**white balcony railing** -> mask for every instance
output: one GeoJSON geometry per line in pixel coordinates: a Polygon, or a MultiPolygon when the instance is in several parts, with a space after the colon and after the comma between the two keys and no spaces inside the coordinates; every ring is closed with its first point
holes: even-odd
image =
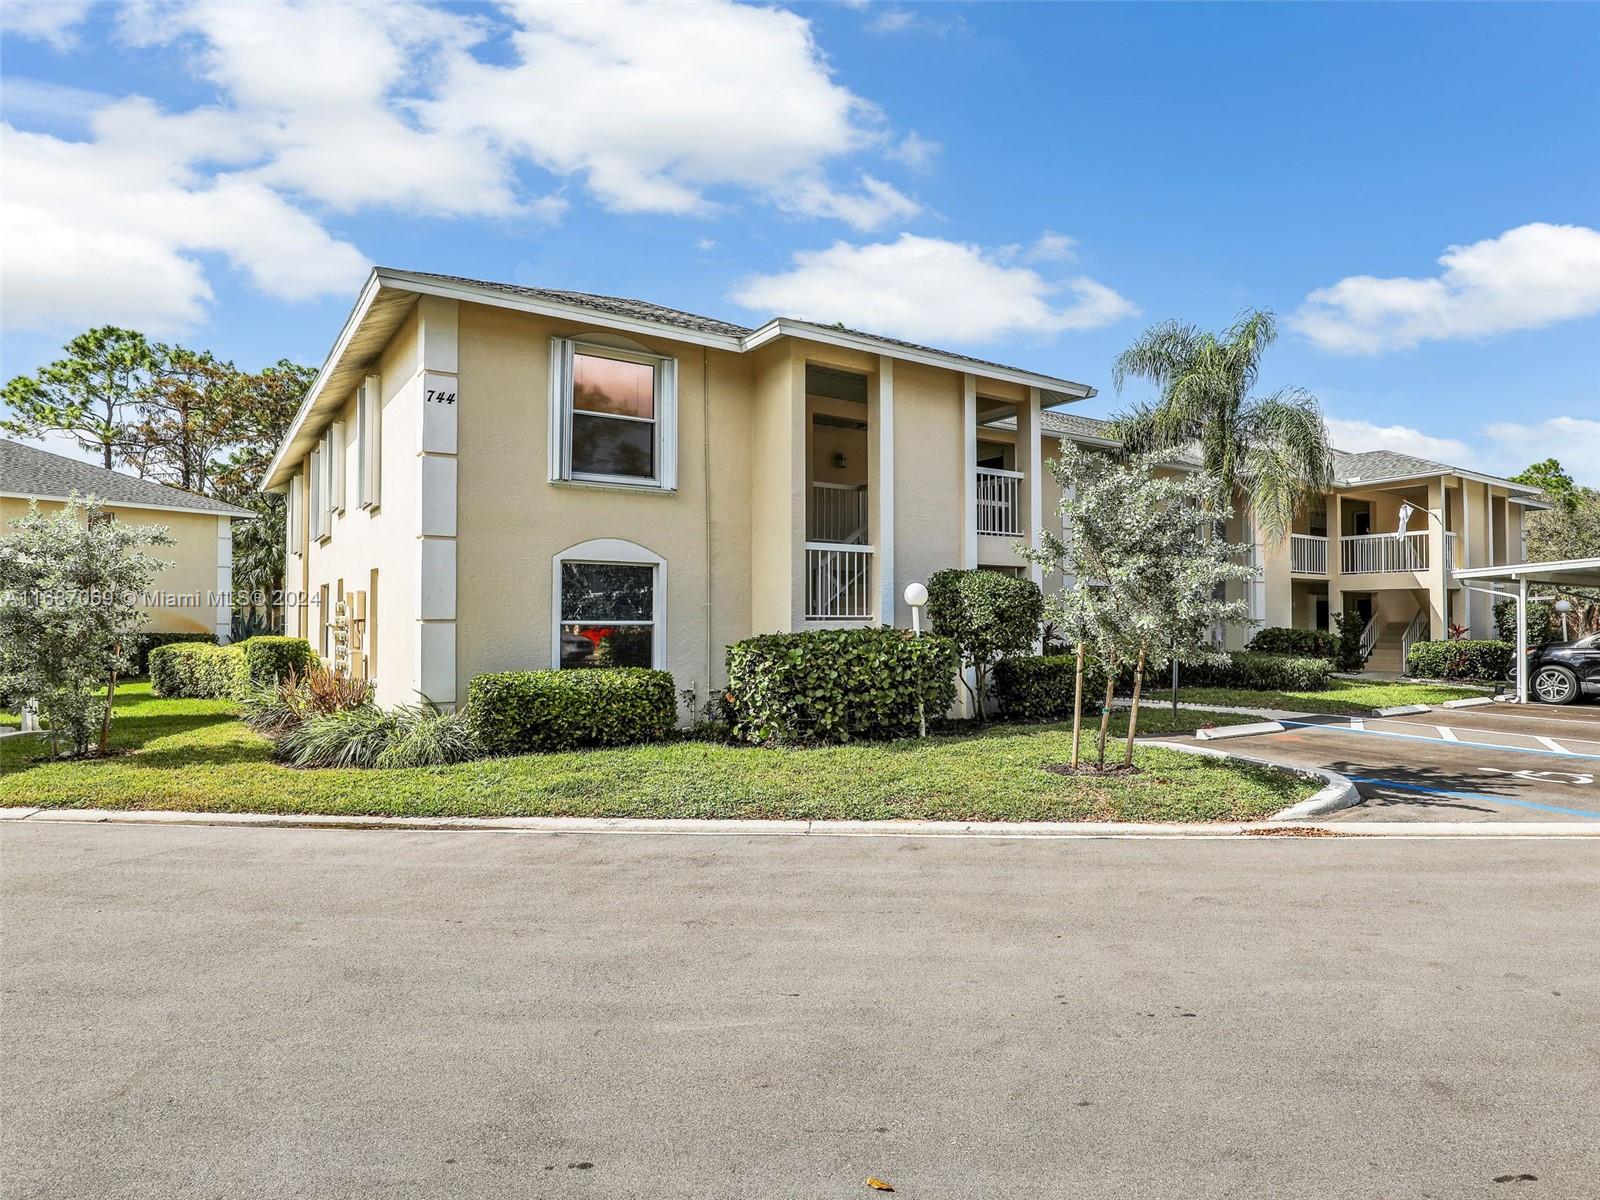
{"type": "Polygon", "coordinates": [[[1290,540],[1291,572],[1301,574],[1327,575],[1328,570],[1328,540],[1327,536],[1292,534],[1290,540]]]}
{"type": "Polygon", "coordinates": [[[1415,532],[1398,538],[1391,534],[1376,534],[1341,537],[1341,570],[1346,574],[1363,574],[1426,571],[1429,565],[1428,536],[1427,532],[1415,532]]]}
{"type": "Polygon", "coordinates": [[[1445,553],[1444,557],[1446,576],[1449,577],[1457,565],[1457,534],[1448,530],[1445,534],[1445,553]]]}
{"type": "Polygon", "coordinates": [[[810,507],[807,526],[807,540],[840,544],[863,544],[867,541],[868,519],[867,484],[851,485],[815,481],[811,484],[810,507]]]}
{"type": "Polygon", "coordinates": [[[872,546],[846,545],[818,542],[806,542],[806,618],[820,620],[846,620],[869,619],[873,616],[874,601],[872,583],[872,546]]]}
{"type": "Polygon", "coordinates": [[[1003,536],[1021,536],[1023,531],[1021,509],[1021,482],[1025,476],[1021,472],[989,468],[976,468],[977,530],[979,534],[1003,536]]]}

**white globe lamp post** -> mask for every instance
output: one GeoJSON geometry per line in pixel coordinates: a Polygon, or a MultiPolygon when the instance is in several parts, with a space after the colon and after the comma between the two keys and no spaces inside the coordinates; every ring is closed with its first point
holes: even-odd
{"type": "Polygon", "coordinates": [[[911,608],[914,635],[920,636],[921,630],[921,611],[928,601],[928,590],[922,583],[914,582],[906,586],[903,595],[905,601],[911,608]]]}
{"type": "Polygon", "coordinates": [[[1560,614],[1562,626],[1562,641],[1569,641],[1568,626],[1568,615],[1573,609],[1573,605],[1569,600],[1561,599],[1554,604],[1554,610],[1560,614]]]}

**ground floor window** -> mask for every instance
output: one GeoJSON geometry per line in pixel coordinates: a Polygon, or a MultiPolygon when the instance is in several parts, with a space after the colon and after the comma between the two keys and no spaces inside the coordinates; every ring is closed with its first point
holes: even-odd
{"type": "Polygon", "coordinates": [[[664,560],[636,544],[606,538],[574,547],[555,558],[555,663],[564,670],[618,667],[659,667],[662,663],[661,638],[664,619],[664,560]]]}

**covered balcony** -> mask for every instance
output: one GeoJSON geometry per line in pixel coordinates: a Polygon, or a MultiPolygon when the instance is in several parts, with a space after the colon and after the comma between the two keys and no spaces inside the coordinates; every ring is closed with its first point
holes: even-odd
{"type": "Polygon", "coordinates": [[[866,621],[875,617],[874,552],[869,536],[871,519],[869,469],[868,378],[863,375],[813,364],[805,368],[808,416],[807,452],[810,474],[806,500],[806,532],[805,619],[821,621],[866,621]]]}

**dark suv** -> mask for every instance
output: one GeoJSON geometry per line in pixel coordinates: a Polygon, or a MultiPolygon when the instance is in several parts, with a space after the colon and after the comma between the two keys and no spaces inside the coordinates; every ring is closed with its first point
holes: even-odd
{"type": "Polygon", "coordinates": [[[1572,642],[1551,643],[1529,651],[1528,674],[1531,697],[1541,702],[1553,704],[1573,703],[1581,695],[1600,695],[1600,633],[1572,642]]]}

